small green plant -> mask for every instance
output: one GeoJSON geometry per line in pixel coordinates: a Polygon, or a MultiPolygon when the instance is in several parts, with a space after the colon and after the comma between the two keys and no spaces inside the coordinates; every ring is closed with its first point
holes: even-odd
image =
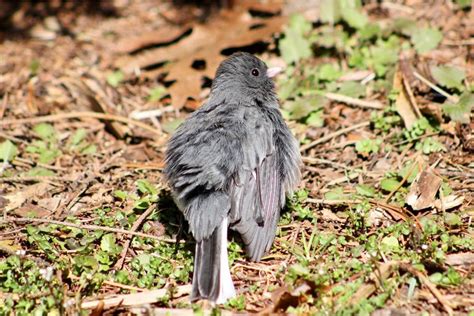
{"type": "Polygon", "coordinates": [[[308,196],[308,192],[305,190],[297,190],[293,195],[288,201],[288,208],[294,211],[298,218],[302,220],[307,219],[314,219],[315,215],[313,211],[308,208],[307,206],[303,206],[304,201],[305,201],[308,196]]]}
{"type": "Polygon", "coordinates": [[[417,142],[415,147],[417,150],[421,150],[424,154],[429,154],[435,152],[446,151],[446,150],[445,146],[435,139],[431,137],[428,137],[419,142],[417,142]]]}
{"type": "Polygon", "coordinates": [[[294,15],[290,17],[290,21],[288,26],[285,30],[284,34],[284,38],[280,40],[279,45],[283,59],[289,64],[311,56],[312,52],[311,49],[311,45],[307,37],[308,32],[311,30],[311,24],[301,15],[294,15]]]}
{"type": "Polygon", "coordinates": [[[442,111],[454,121],[466,124],[470,122],[470,118],[471,112],[474,107],[474,94],[472,93],[465,92],[459,99],[458,103],[453,104],[452,102],[448,101],[443,104],[442,111]]]}
{"type": "Polygon", "coordinates": [[[401,121],[401,119],[399,115],[394,111],[390,108],[389,110],[385,110],[384,112],[372,112],[371,115],[371,122],[373,126],[376,131],[379,130],[383,133],[387,133],[393,128],[400,125],[401,121]]]}
{"type": "Polygon", "coordinates": [[[246,310],[245,309],[245,296],[241,295],[239,295],[227,301],[224,307],[234,309],[240,311],[246,310]]]}
{"type": "Polygon", "coordinates": [[[413,31],[411,36],[411,40],[414,47],[418,53],[425,53],[436,48],[439,44],[443,38],[443,34],[439,30],[432,28],[418,28],[413,31]]]}
{"type": "Polygon", "coordinates": [[[0,261],[0,292],[13,294],[0,297],[0,314],[4,315],[8,315],[13,311],[19,315],[44,315],[48,313],[58,315],[62,314],[64,309],[62,304],[64,295],[60,282],[55,276],[53,266],[40,268],[36,262],[14,255],[0,261]]]}
{"type": "Polygon", "coordinates": [[[67,144],[67,148],[71,151],[75,153],[86,154],[92,154],[96,153],[97,149],[96,145],[90,143],[86,140],[87,132],[85,129],[81,128],[77,130],[76,130],[74,134],[69,138],[67,144]]]}
{"type": "Polygon", "coordinates": [[[462,281],[460,274],[454,269],[453,268],[449,268],[446,272],[442,273],[440,272],[436,272],[430,275],[429,278],[433,283],[443,286],[454,286],[459,285],[463,282],[462,281]]]}
{"type": "Polygon", "coordinates": [[[38,161],[45,164],[49,164],[55,161],[55,159],[61,155],[62,153],[58,145],[57,132],[51,124],[45,123],[41,123],[34,126],[33,130],[40,139],[34,141],[26,147],[26,151],[30,153],[38,154],[38,161]]]}
{"type": "Polygon", "coordinates": [[[157,87],[152,89],[149,94],[148,100],[151,102],[158,101],[162,98],[167,94],[167,91],[165,87],[160,85],[160,86],[157,87]]]}
{"type": "Polygon", "coordinates": [[[123,72],[119,70],[116,71],[109,74],[108,74],[106,79],[108,84],[113,87],[115,88],[124,80],[125,76],[123,72]]]}
{"type": "Polygon", "coordinates": [[[367,228],[367,219],[368,213],[370,209],[370,205],[367,201],[363,201],[363,202],[356,205],[355,210],[348,212],[349,218],[353,229],[353,233],[358,235],[359,234],[365,232],[367,228]]]}
{"type": "Polygon", "coordinates": [[[367,157],[369,155],[373,153],[378,153],[380,150],[380,145],[382,144],[382,140],[380,139],[362,139],[357,142],[355,146],[357,152],[363,156],[367,157]]]}
{"type": "Polygon", "coordinates": [[[10,140],[6,140],[1,143],[0,144],[0,161],[7,162],[13,160],[18,154],[18,149],[16,145],[12,142],[10,140]]]}

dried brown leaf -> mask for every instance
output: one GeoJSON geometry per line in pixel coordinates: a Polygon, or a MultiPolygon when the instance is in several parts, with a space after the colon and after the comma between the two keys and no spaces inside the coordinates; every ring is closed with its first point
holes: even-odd
{"type": "Polygon", "coordinates": [[[125,38],[121,40],[115,45],[113,46],[113,50],[119,53],[129,53],[134,52],[147,47],[154,45],[165,44],[170,43],[176,40],[191,29],[188,27],[178,27],[174,26],[164,25],[159,29],[144,33],[132,38],[125,38]]]}
{"type": "Polygon", "coordinates": [[[166,81],[175,81],[168,90],[172,98],[174,107],[181,108],[189,97],[199,101],[203,77],[213,78],[216,67],[226,57],[221,54],[222,50],[249,46],[261,42],[268,42],[273,34],[279,32],[286,18],[278,16],[266,19],[252,18],[246,10],[227,11],[223,10],[220,14],[206,24],[197,24],[192,27],[192,31],[190,35],[180,40],[175,44],[150,50],[135,56],[128,56],[118,59],[115,64],[127,73],[131,73],[137,69],[141,69],[146,77],[153,77],[166,74],[166,81]],[[166,66],[147,73],[146,68],[163,62],[170,62],[166,66]],[[193,67],[194,61],[201,61],[205,66],[201,68],[193,67]]]}
{"type": "Polygon", "coordinates": [[[438,123],[442,123],[443,122],[441,108],[439,105],[440,104],[431,103],[427,103],[429,104],[421,104],[419,105],[421,113],[428,116],[435,118],[438,123]]]}
{"type": "Polygon", "coordinates": [[[456,266],[461,266],[459,265],[466,266],[471,266],[471,268],[474,264],[474,253],[468,252],[464,253],[448,254],[446,257],[445,263],[449,265],[456,266]]]}
{"type": "Polygon", "coordinates": [[[407,195],[406,202],[409,205],[415,210],[420,210],[435,206],[437,200],[436,196],[443,180],[433,172],[431,168],[428,168],[420,173],[412,184],[410,190],[409,194],[407,195]]]}
{"type": "Polygon", "coordinates": [[[435,202],[434,206],[438,209],[442,209],[447,210],[455,208],[463,204],[464,198],[463,196],[459,196],[452,194],[454,195],[449,195],[441,198],[441,199],[435,201],[435,202]]]}
{"type": "Polygon", "coordinates": [[[14,210],[13,213],[21,217],[34,217],[41,218],[49,216],[51,213],[50,211],[40,206],[32,204],[33,203],[25,203],[27,204],[14,210]]]}
{"type": "Polygon", "coordinates": [[[312,282],[305,280],[300,280],[295,288],[291,289],[286,285],[279,288],[272,293],[273,306],[268,307],[265,311],[261,312],[264,314],[269,313],[275,313],[279,312],[284,311],[291,306],[295,307],[302,303],[306,300],[305,295],[315,291],[317,286],[312,282]]]}
{"type": "Polygon", "coordinates": [[[389,262],[383,263],[379,266],[377,268],[374,272],[372,272],[369,278],[370,282],[364,284],[358,289],[356,293],[354,293],[350,300],[352,304],[358,304],[361,300],[366,299],[376,291],[378,287],[380,287],[387,278],[389,278],[392,273],[398,268],[399,262],[395,261],[391,261],[389,262]]]}
{"type": "Polygon", "coordinates": [[[24,204],[28,200],[40,196],[48,191],[51,187],[49,183],[37,183],[26,188],[9,194],[4,197],[9,201],[5,207],[7,212],[14,209],[18,208],[24,204]]]}
{"type": "Polygon", "coordinates": [[[410,103],[409,98],[404,88],[403,83],[403,76],[401,70],[397,68],[393,81],[393,88],[399,92],[395,103],[397,111],[403,119],[404,123],[407,128],[411,128],[416,121],[417,121],[417,117],[410,103]]]}

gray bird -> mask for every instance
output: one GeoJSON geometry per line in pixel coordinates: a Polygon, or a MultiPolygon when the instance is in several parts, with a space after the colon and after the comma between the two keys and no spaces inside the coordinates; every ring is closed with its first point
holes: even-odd
{"type": "Polygon", "coordinates": [[[166,155],[166,166],[164,172],[172,190],[177,205],[188,222],[196,243],[191,301],[206,299],[219,304],[234,296],[235,292],[229,269],[227,253],[227,227],[240,233],[245,244],[248,257],[254,261],[259,261],[270,248],[274,239],[281,210],[285,203],[285,195],[296,187],[300,178],[300,156],[297,142],[282,118],[272,78],[278,72],[273,68],[268,69],[264,62],[249,53],[235,53],[221,63],[213,81],[209,99],[206,104],[189,116],[170,139],[166,155]]]}

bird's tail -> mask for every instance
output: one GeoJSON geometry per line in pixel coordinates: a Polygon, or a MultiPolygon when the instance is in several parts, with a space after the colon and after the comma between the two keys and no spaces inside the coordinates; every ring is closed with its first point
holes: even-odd
{"type": "Polygon", "coordinates": [[[235,296],[235,289],[231,277],[228,263],[227,250],[227,232],[228,220],[226,217],[220,226],[219,225],[208,239],[204,239],[196,243],[196,248],[194,266],[193,280],[191,297],[191,301],[195,301],[201,299],[206,299],[218,304],[225,303],[230,298],[235,296]]]}

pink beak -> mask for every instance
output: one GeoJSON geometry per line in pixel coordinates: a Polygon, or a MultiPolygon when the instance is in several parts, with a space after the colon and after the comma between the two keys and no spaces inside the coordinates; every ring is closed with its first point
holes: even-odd
{"type": "Polygon", "coordinates": [[[279,74],[283,69],[280,67],[271,67],[273,68],[268,68],[266,74],[269,78],[272,78],[279,74]]]}

